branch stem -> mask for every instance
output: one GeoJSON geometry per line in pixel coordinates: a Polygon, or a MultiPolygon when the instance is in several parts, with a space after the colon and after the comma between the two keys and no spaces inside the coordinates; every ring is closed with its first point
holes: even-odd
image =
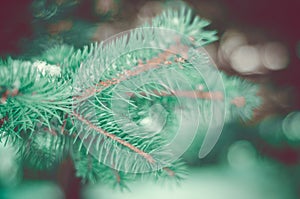
{"type": "MultiPolygon", "coordinates": [[[[182,97],[199,99],[216,100],[222,100],[224,99],[224,95],[219,91],[215,91],[207,92],[198,90],[194,91],[186,91],[174,90],[170,92],[166,92],[154,90],[152,93],[158,96],[163,96],[161,97],[168,96],[182,97]]],[[[246,103],[246,101],[245,97],[241,96],[237,96],[239,97],[236,97],[231,100],[231,104],[235,105],[237,107],[244,107],[246,103]]],[[[134,93],[128,92],[129,93],[125,93],[129,96],[134,96],[134,93]]],[[[146,93],[145,92],[141,92],[138,94],[145,96],[146,96],[146,93]]]]}
{"type": "MultiPolygon", "coordinates": [[[[176,46],[171,46],[171,47],[158,55],[158,56],[148,60],[146,64],[140,62],[137,66],[133,67],[133,70],[126,70],[122,73],[117,75],[118,76],[117,78],[113,78],[105,81],[101,81],[93,87],[86,89],[83,93],[83,95],[78,96],[74,96],[75,99],[84,99],[89,97],[95,94],[100,92],[105,88],[119,83],[129,78],[129,77],[133,77],[138,75],[149,70],[158,68],[164,65],[168,65],[171,64],[170,61],[167,61],[169,57],[175,53],[175,51],[178,55],[179,51],[178,53],[176,49],[176,46]],[[101,88],[96,88],[99,87],[101,88]]],[[[181,56],[186,57],[186,56],[183,51],[181,56]]]]}
{"type": "Polygon", "coordinates": [[[108,132],[99,127],[96,126],[86,119],[78,114],[74,112],[73,115],[80,121],[84,123],[99,133],[117,142],[135,152],[146,159],[147,161],[151,163],[155,163],[155,161],[151,155],[141,150],[124,140],[123,140],[115,135],[108,132]]]}

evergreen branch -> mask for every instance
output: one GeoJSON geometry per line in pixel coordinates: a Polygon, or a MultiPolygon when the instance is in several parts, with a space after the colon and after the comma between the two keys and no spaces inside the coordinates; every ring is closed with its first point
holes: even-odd
{"type": "Polygon", "coordinates": [[[98,127],[93,124],[88,120],[87,120],[83,117],[76,113],[73,113],[74,116],[80,121],[87,125],[91,128],[98,132],[99,133],[117,142],[135,152],[146,159],[148,162],[152,163],[156,162],[155,161],[152,156],[148,154],[134,146],[124,140],[123,140],[115,135],[103,130],[102,128],[98,127]]]}
{"type": "Polygon", "coordinates": [[[62,75],[62,79],[68,81],[73,81],[73,77],[74,75],[77,71],[80,66],[81,63],[87,59],[91,54],[97,46],[97,43],[90,44],[92,45],[82,47],[81,49],[75,50],[73,46],[67,45],[66,44],[62,45],[57,45],[45,51],[39,56],[34,58],[34,60],[42,60],[47,62],[48,63],[60,66],[62,75]]]}
{"type": "Polygon", "coordinates": [[[37,130],[33,135],[25,137],[21,140],[19,140],[18,147],[18,154],[21,159],[26,161],[26,164],[28,164],[32,167],[39,169],[47,169],[51,168],[62,161],[65,158],[69,151],[71,142],[69,137],[64,135],[59,135],[55,130],[41,127],[41,129],[37,130]]]}
{"type": "Polygon", "coordinates": [[[235,97],[235,98],[231,100],[231,103],[238,107],[242,107],[245,106],[246,102],[246,101],[245,97],[241,97],[243,96],[239,97],[235,97]]]}
{"type": "MultiPolygon", "coordinates": [[[[174,96],[179,97],[194,98],[203,99],[218,100],[222,100],[224,97],[222,93],[218,91],[212,92],[194,91],[187,91],[173,90],[169,92],[166,92],[154,90],[155,91],[151,91],[156,95],[161,97],[174,96]]],[[[132,93],[125,93],[129,96],[133,96],[136,94],[132,93]]],[[[141,95],[145,95],[147,94],[142,92],[138,94],[141,95]]]]}
{"type": "MultiPolygon", "coordinates": [[[[198,90],[192,91],[187,91],[173,90],[169,92],[166,92],[154,90],[152,92],[157,96],[163,97],[172,96],[181,97],[192,98],[201,99],[218,100],[216,101],[225,99],[224,98],[224,96],[221,92],[217,91],[206,92],[198,90]]],[[[241,96],[240,96],[233,98],[231,101],[231,103],[237,107],[241,108],[241,107],[245,106],[246,102],[246,101],[245,97],[241,96]]],[[[136,95],[133,93],[128,92],[126,94],[131,97],[136,95]]],[[[146,93],[142,92],[140,92],[139,95],[147,96],[146,95],[146,93]]]]}
{"type": "Polygon", "coordinates": [[[137,66],[133,66],[131,70],[126,70],[122,72],[117,74],[116,77],[114,77],[105,81],[101,81],[94,86],[85,90],[82,95],[78,96],[74,96],[75,99],[85,99],[97,93],[99,93],[106,88],[117,84],[128,79],[128,78],[137,76],[144,72],[152,70],[163,66],[164,63],[168,65],[170,65],[170,61],[167,61],[169,57],[173,54],[171,50],[175,47],[171,46],[170,50],[167,50],[155,57],[149,60],[148,59],[146,64],[143,64],[139,59],[139,63],[137,66]],[[98,89],[97,88],[97,87],[102,87],[98,89]]]}
{"type": "Polygon", "coordinates": [[[210,31],[203,29],[211,23],[207,20],[203,19],[197,16],[193,17],[192,10],[186,6],[182,6],[182,8],[176,11],[170,9],[165,11],[161,14],[153,19],[150,24],[145,24],[144,27],[156,27],[169,29],[174,30],[184,35],[188,36],[193,43],[197,46],[203,46],[213,42],[217,40],[216,31],[210,31]]]}
{"type": "MultiPolygon", "coordinates": [[[[203,30],[208,26],[209,22],[198,17],[192,17],[192,11],[185,7],[177,11],[169,10],[152,20],[151,25],[145,24],[142,29],[132,31],[126,36],[122,36],[109,43],[102,42],[76,50],[72,46],[64,45],[55,46],[29,61],[14,60],[0,61],[0,125],[1,135],[19,136],[21,145],[20,150],[23,157],[33,164],[43,167],[49,167],[63,158],[72,147],[76,150],[71,150],[78,176],[93,182],[101,181],[105,182],[111,181],[122,186],[125,179],[136,178],[138,174],[126,175],[129,167],[134,174],[146,170],[156,177],[182,179],[185,173],[184,167],[181,161],[170,161],[172,155],[166,146],[180,124],[177,113],[178,107],[182,104],[174,100],[174,96],[180,97],[183,102],[190,102],[194,99],[199,99],[196,104],[202,110],[201,125],[206,126],[211,115],[210,106],[213,101],[219,102],[228,99],[225,104],[228,115],[226,119],[231,120],[238,116],[245,120],[251,118],[253,111],[260,103],[260,99],[256,95],[258,88],[250,83],[236,78],[231,78],[221,73],[226,91],[222,92],[220,86],[212,83],[208,89],[206,81],[214,82],[217,75],[216,70],[208,60],[208,55],[200,51],[195,52],[197,47],[205,45],[216,40],[216,32],[203,30]],[[147,85],[134,85],[144,78],[159,80],[147,85]],[[171,36],[154,31],[156,27],[162,30],[171,30],[178,34],[171,36]],[[191,85],[185,87],[174,75],[179,75],[191,85]],[[195,55],[199,62],[194,65],[187,60],[193,60],[195,55]],[[165,112],[154,106],[158,104],[165,108],[165,112]],[[126,106],[128,116],[121,115],[126,106]],[[185,41],[186,38],[180,38],[179,34],[187,37],[189,41],[185,41]],[[149,126],[149,121],[158,123],[154,125],[149,126]],[[207,68],[195,67],[199,65],[209,66],[207,68]],[[203,89],[198,89],[199,85],[203,85],[203,89]],[[157,127],[162,127],[157,134],[157,127]],[[160,122],[163,118],[165,123],[160,122]]],[[[185,111],[195,107],[193,103],[185,111]]],[[[148,175],[142,172],[141,176],[148,175]]]]}
{"type": "Polygon", "coordinates": [[[8,59],[2,66],[0,71],[1,87],[7,89],[2,92],[1,98],[4,104],[0,105],[2,114],[7,115],[7,133],[12,135],[19,134],[27,134],[32,135],[39,123],[45,124],[49,130],[49,133],[55,134],[50,123],[51,119],[54,118],[61,122],[61,112],[69,113],[71,103],[73,102],[69,99],[70,93],[68,89],[68,83],[62,83],[50,74],[46,74],[46,70],[48,72],[53,68],[45,63],[32,62],[26,61],[8,59]]]}

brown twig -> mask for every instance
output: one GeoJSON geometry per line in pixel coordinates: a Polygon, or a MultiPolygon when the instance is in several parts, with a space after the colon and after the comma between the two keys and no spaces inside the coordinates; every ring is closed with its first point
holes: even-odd
{"type": "MultiPolygon", "coordinates": [[[[180,90],[168,92],[154,90],[152,93],[158,96],[174,96],[178,97],[195,98],[201,99],[218,100],[222,100],[224,99],[224,95],[219,91],[215,91],[207,92],[198,90],[194,91],[180,91],[180,90]]],[[[246,102],[246,101],[245,97],[241,96],[233,98],[230,103],[238,107],[242,107],[245,106],[246,102]]],[[[133,96],[136,94],[129,92],[125,93],[129,96],[133,96]]],[[[145,92],[141,92],[138,94],[145,96],[146,96],[146,93],[145,92]]]]}
{"type": "Polygon", "coordinates": [[[175,176],[175,172],[168,167],[164,167],[163,170],[167,172],[170,177],[174,177],[175,176]]]}
{"type": "Polygon", "coordinates": [[[119,183],[119,185],[121,181],[121,177],[119,171],[115,169],[111,168],[114,173],[114,174],[116,178],[117,183],[119,183]]]}
{"type": "Polygon", "coordinates": [[[67,121],[68,117],[68,113],[66,113],[64,117],[63,123],[61,129],[61,134],[64,134],[67,121]]]}
{"type": "Polygon", "coordinates": [[[117,142],[135,152],[146,159],[147,161],[151,163],[155,163],[155,161],[151,155],[141,150],[124,140],[123,140],[115,135],[108,132],[99,127],[96,126],[89,121],[87,120],[83,117],[76,113],[73,113],[74,116],[80,121],[84,123],[99,133],[117,142]]]}
{"type": "MultiPolygon", "coordinates": [[[[180,97],[193,98],[208,99],[217,100],[221,100],[223,99],[223,95],[222,93],[218,91],[214,92],[193,91],[179,91],[181,90],[173,91],[169,92],[171,93],[163,92],[162,90],[162,92],[155,90],[151,92],[152,93],[159,96],[173,96],[180,97]]],[[[133,93],[127,92],[129,93],[125,93],[129,96],[133,96],[135,94],[133,93]]],[[[139,93],[139,94],[144,96],[147,94],[144,92],[139,93]]]]}
{"type": "Polygon", "coordinates": [[[239,96],[241,97],[236,97],[230,102],[233,104],[238,107],[244,107],[246,103],[246,101],[245,97],[239,96]]]}
{"type": "MultiPolygon", "coordinates": [[[[133,77],[138,75],[149,70],[158,68],[164,65],[168,65],[172,64],[168,60],[168,59],[174,52],[179,53],[177,49],[179,47],[177,46],[171,46],[170,48],[157,56],[149,60],[148,60],[146,64],[144,64],[141,62],[139,62],[138,66],[133,67],[133,70],[126,70],[121,74],[117,74],[118,78],[113,78],[109,80],[103,81],[101,81],[93,87],[87,89],[85,90],[83,95],[79,96],[74,96],[75,99],[81,99],[88,98],[88,97],[100,92],[105,88],[119,83],[129,78],[129,77],[133,77]],[[96,88],[99,87],[101,88],[96,88]]],[[[179,60],[184,60],[187,56],[185,52],[181,52],[183,57],[179,60]]],[[[177,58],[174,62],[179,62],[177,58]]],[[[184,50],[188,50],[186,48],[182,47],[184,50]]]]}
{"type": "Polygon", "coordinates": [[[157,68],[160,66],[156,63],[148,63],[150,64],[142,65],[143,66],[139,65],[135,70],[126,70],[123,74],[119,74],[118,77],[119,78],[113,78],[110,80],[102,81],[98,83],[95,87],[90,88],[85,91],[83,95],[73,97],[76,99],[82,99],[87,98],[95,94],[95,93],[99,93],[105,88],[110,86],[115,85],[125,80],[129,77],[137,76],[138,75],[143,72],[148,71],[148,70],[157,68]],[[101,88],[96,88],[99,87],[101,88]]]}

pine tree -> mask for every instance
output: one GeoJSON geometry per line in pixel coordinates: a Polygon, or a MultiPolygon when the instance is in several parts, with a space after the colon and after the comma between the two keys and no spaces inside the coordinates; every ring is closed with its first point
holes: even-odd
{"type": "MultiPolygon", "coordinates": [[[[216,31],[205,30],[210,22],[194,15],[191,9],[185,6],[177,10],[170,9],[138,28],[124,32],[105,41],[77,48],[68,44],[56,44],[33,56],[25,56],[19,59],[8,58],[0,62],[0,133],[2,142],[13,144],[18,150],[19,157],[26,163],[39,169],[50,168],[58,164],[70,154],[73,159],[77,176],[91,183],[101,182],[126,188],[126,182],[139,178],[161,179],[170,178],[180,181],[186,174],[183,153],[191,144],[194,138],[199,139],[199,146],[203,143],[198,157],[207,155],[216,142],[224,124],[239,119],[245,121],[253,119],[254,110],[260,106],[261,100],[258,94],[259,86],[238,77],[229,76],[217,69],[203,47],[217,40],[216,31]]],[[[48,17],[52,14],[47,12],[48,17]]]]}

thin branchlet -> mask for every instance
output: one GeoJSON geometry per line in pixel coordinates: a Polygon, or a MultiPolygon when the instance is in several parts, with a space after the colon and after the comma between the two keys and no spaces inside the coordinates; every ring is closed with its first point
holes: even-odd
{"type": "Polygon", "coordinates": [[[155,163],[155,161],[153,157],[145,152],[141,150],[124,140],[115,135],[108,132],[97,126],[96,126],[82,116],[77,113],[74,112],[73,115],[80,121],[87,125],[94,130],[99,133],[113,140],[126,147],[143,157],[150,163],[155,163]]]}

